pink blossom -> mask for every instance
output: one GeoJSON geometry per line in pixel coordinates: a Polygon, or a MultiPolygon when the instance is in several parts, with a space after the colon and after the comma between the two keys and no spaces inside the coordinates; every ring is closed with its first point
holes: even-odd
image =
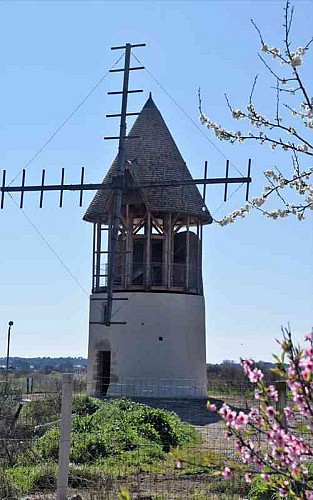
{"type": "Polygon", "coordinates": [[[275,401],[277,402],[278,400],[278,393],[276,389],[273,385],[270,385],[267,389],[267,395],[275,401]]]}
{"type": "Polygon", "coordinates": [[[222,418],[226,418],[227,414],[229,411],[230,410],[228,406],[224,403],[220,409],[218,413],[219,413],[222,418]]]}
{"type": "Polygon", "coordinates": [[[289,408],[291,407],[285,407],[283,410],[285,415],[288,420],[291,420],[293,417],[293,413],[291,409],[289,408]]]}
{"type": "Polygon", "coordinates": [[[224,479],[230,479],[232,476],[232,472],[229,467],[225,467],[223,472],[222,473],[222,477],[223,475],[224,479]]]}
{"type": "Polygon", "coordinates": [[[262,378],[263,380],[264,375],[260,369],[254,368],[253,370],[248,373],[248,377],[250,381],[250,382],[255,383],[259,382],[262,378]]]}
{"type": "MultiPolygon", "coordinates": [[[[298,437],[291,432],[291,426],[285,429],[276,417],[278,415],[273,402],[278,400],[278,394],[274,385],[264,386],[262,371],[257,368],[252,360],[241,360],[243,369],[250,382],[255,385],[254,395],[255,399],[263,401],[259,409],[253,407],[247,414],[243,411],[237,412],[224,403],[219,413],[227,425],[227,438],[232,436],[236,438],[235,446],[241,457],[242,462],[250,464],[266,482],[272,477],[266,471],[266,466],[275,470],[281,471],[290,481],[283,481],[280,485],[280,498],[287,498],[294,489],[294,485],[300,478],[303,485],[302,494],[308,500],[313,500],[313,494],[310,489],[311,484],[306,463],[307,458],[313,455],[313,449],[305,434],[303,438],[298,437]],[[266,452],[257,440],[251,441],[249,430],[244,428],[249,423],[266,437],[268,447],[266,452]]],[[[294,345],[288,335],[281,345],[286,352],[287,359],[284,370],[287,386],[291,392],[294,403],[294,408],[287,406],[281,411],[288,421],[296,417],[301,416],[303,422],[308,428],[313,430],[312,402],[311,395],[313,391],[313,333],[305,337],[310,341],[309,346],[302,351],[294,345]]],[[[225,479],[232,477],[232,471],[226,466],[222,474],[225,479]]],[[[245,473],[245,482],[250,483],[252,479],[252,473],[245,473]]]]}
{"type": "Polygon", "coordinates": [[[262,398],[263,394],[264,393],[260,390],[256,388],[254,391],[254,395],[255,399],[260,400],[262,398]]]}
{"type": "Polygon", "coordinates": [[[250,473],[246,473],[245,476],[245,482],[247,483],[251,483],[252,479],[252,474],[250,473]]]}
{"type": "Polygon", "coordinates": [[[251,460],[252,454],[251,450],[247,447],[246,446],[242,446],[240,451],[241,453],[242,461],[245,463],[249,462],[251,460]]]}
{"type": "Polygon", "coordinates": [[[264,481],[268,481],[269,479],[269,474],[265,473],[261,473],[261,476],[264,481]]]}
{"type": "Polygon", "coordinates": [[[266,412],[269,418],[271,418],[275,417],[276,413],[275,409],[271,406],[268,406],[266,410],[266,412]]]}
{"type": "Polygon", "coordinates": [[[235,428],[238,429],[244,425],[246,425],[248,422],[248,416],[241,411],[240,411],[238,415],[235,420],[235,428]]]}
{"type": "Polygon", "coordinates": [[[279,491],[279,493],[282,498],[286,498],[288,494],[288,491],[284,488],[280,488],[279,491]]]}
{"type": "Polygon", "coordinates": [[[235,411],[228,411],[227,415],[226,416],[226,422],[228,422],[230,424],[234,423],[235,419],[236,419],[236,415],[237,415],[235,411]]]}
{"type": "Polygon", "coordinates": [[[254,362],[251,360],[241,360],[241,364],[242,364],[245,375],[248,375],[252,369],[254,362]]]}
{"type": "Polygon", "coordinates": [[[294,396],[293,401],[296,403],[303,404],[305,401],[305,399],[303,395],[300,395],[298,394],[294,396]]]}
{"type": "Polygon", "coordinates": [[[211,404],[209,401],[207,404],[208,410],[213,411],[211,412],[216,412],[217,410],[217,408],[215,404],[211,404]]]}
{"type": "Polygon", "coordinates": [[[313,356],[313,346],[309,346],[311,347],[307,347],[304,351],[304,356],[307,357],[313,356]]]}
{"type": "Polygon", "coordinates": [[[294,375],[295,377],[296,371],[294,367],[295,366],[290,366],[287,370],[288,376],[293,377],[294,375]]]}

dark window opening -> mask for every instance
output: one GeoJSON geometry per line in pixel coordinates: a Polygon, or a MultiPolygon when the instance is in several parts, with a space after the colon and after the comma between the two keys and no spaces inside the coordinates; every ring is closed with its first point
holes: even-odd
{"type": "Polygon", "coordinates": [[[163,337],[161,337],[163,336],[159,337],[159,341],[163,341],[163,337]]]}
{"type": "MultiPolygon", "coordinates": [[[[174,238],[174,248],[173,271],[173,286],[186,286],[187,282],[187,230],[176,234],[174,238]]],[[[201,288],[201,282],[199,264],[200,266],[199,257],[199,247],[200,243],[198,237],[193,231],[189,231],[189,243],[188,282],[188,289],[192,291],[198,291],[199,284],[201,288]]]]}
{"type": "Polygon", "coordinates": [[[123,283],[125,275],[125,268],[126,258],[125,260],[126,254],[126,241],[124,236],[120,235],[118,237],[116,249],[115,265],[114,278],[114,284],[116,285],[120,285],[123,283]]]}
{"type": "Polygon", "coordinates": [[[110,378],[111,356],[111,351],[98,351],[97,356],[97,385],[98,391],[100,396],[106,396],[110,383],[110,378]]]}
{"type": "Polygon", "coordinates": [[[174,251],[173,274],[173,285],[178,286],[185,286],[186,270],[186,232],[182,232],[176,234],[174,238],[174,251]]]}
{"type": "Polygon", "coordinates": [[[151,242],[151,285],[163,285],[163,239],[152,239],[151,242]]]}
{"type": "Polygon", "coordinates": [[[145,240],[140,238],[141,239],[133,239],[133,266],[132,279],[132,283],[136,285],[144,285],[144,260],[145,248],[144,243],[145,245],[145,240]]]}

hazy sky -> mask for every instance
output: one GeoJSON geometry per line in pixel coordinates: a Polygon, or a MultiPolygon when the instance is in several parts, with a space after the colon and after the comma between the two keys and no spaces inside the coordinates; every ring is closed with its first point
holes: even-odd
{"type": "MultiPolygon", "coordinates": [[[[132,72],[131,87],[144,89],[144,94],[131,97],[129,110],[141,110],[150,90],[193,176],[201,177],[204,161],[209,160],[209,175],[224,175],[225,155],[244,174],[249,156],[253,164],[251,195],[258,195],[264,183],[262,171],[277,165],[283,170],[290,163],[288,154],[270,152],[268,147],[238,145],[231,146],[215,140],[211,133],[194,125],[164,91],[162,87],[194,121],[198,124],[197,87],[201,86],[204,109],[211,118],[232,128],[239,126],[231,120],[223,95],[226,91],[235,106],[246,105],[255,73],[260,74],[255,96],[260,109],[271,116],[275,114],[275,91],[270,88],[274,83],[258,59],[259,39],[249,20],[253,18],[261,28],[269,45],[280,45],[283,37],[282,21],[283,1],[117,1],[42,1],[30,2],[0,1],[0,123],[0,170],[7,169],[8,180],[14,178],[115,62],[121,53],[110,51],[110,47],[128,42],[148,44],[135,52],[149,72],[132,72]],[[207,137],[220,149],[215,149],[207,137]]],[[[246,356],[269,360],[276,347],[275,340],[280,334],[280,327],[289,321],[298,339],[311,329],[313,305],[312,265],[313,245],[312,214],[302,224],[292,220],[271,221],[256,213],[224,229],[214,224],[206,228],[204,246],[204,271],[209,361],[214,362],[246,356]]],[[[38,208],[38,194],[25,195],[25,217],[8,196],[0,218],[1,241],[0,336],[0,356],[5,354],[7,322],[13,320],[11,356],[87,355],[89,293],[91,285],[92,226],[81,220],[92,194],[85,194],[83,208],[78,208],[78,194],[65,193],[64,208],[58,209],[58,195],[47,193],[43,210],[38,208]],[[72,275],[62,265],[53,251],[57,253],[72,275]]],[[[105,114],[119,111],[119,98],[107,96],[107,91],[120,88],[121,74],[109,74],[58,134],[27,167],[27,182],[40,183],[41,169],[46,168],[46,182],[59,182],[61,166],[66,168],[66,181],[76,183],[79,179],[80,166],[85,166],[87,180],[101,181],[116,152],[116,144],[103,141],[103,135],[118,135],[118,121],[105,118],[105,114]]],[[[292,42],[302,46],[311,36],[313,2],[294,1],[296,10],[292,42]]],[[[244,203],[244,188],[239,189],[227,204],[222,204],[223,188],[210,186],[207,191],[207,202],[214,217],[221,217],[244,203]]],[[[303,71],[312,93],[312,52],[303,71]]]]}

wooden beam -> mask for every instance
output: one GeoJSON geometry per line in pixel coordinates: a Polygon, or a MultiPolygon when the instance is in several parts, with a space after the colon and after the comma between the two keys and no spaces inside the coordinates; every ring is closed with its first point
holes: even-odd
{"type": "Polygon", "coordinates": [[[189,263],[190,257],[190,235],[189,216],[187,219],[187,225],[186,244],[186,281],[185,279],[186,290],[188,293],[189,287],[189,277],[190,261],[189,263]]]}
{"type": "Polygon", "coordinates": [[[150,280],[151,278],[151,268],[150,270],[151,264],[151,213],[149,212],[147,213],[146,232],[146,253],[145,260],[146,266],[145,275],[146,289],[148,289],[151,284],[150,280]]]}

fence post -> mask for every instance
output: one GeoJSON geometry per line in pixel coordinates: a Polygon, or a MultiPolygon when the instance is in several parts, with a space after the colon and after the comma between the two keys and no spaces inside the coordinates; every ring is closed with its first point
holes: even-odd
{"type": "Polygon", "coordinates": [[[62,376],[62,395],[61,412],[60,431],[59,454],[58,470],[57,491],[57,500],[67,500],[68,481],[69,469],[70,445],[71,423],[72,400],[73,388],[73,378],[72,374],[67,373],[62,376]]]}
{"type": "Polygon", "coordinates": [[[280,412],[281,416],[280,421],[282,426],[286,429],[287,429],[287,422],[286,417],[283,410],[287,405],[287,388],[286,383],[284,380],[280,380],[275,382],[275,386],[278,393],[278,400],[276,406],[276,410],[280,412]]]}

